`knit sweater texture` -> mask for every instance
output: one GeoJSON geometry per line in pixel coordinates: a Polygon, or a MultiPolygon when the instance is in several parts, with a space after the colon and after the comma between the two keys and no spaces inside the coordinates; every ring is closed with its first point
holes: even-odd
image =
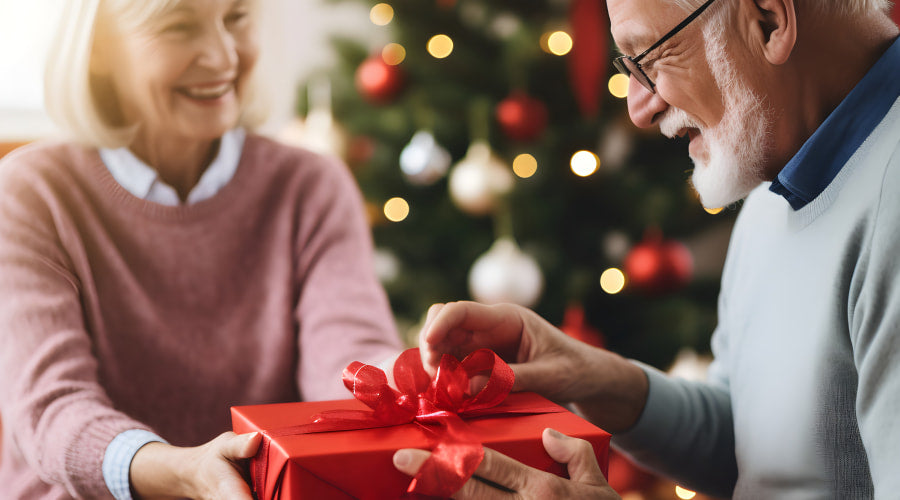
{"type": "Polygon", "coordinates": [[[735,226],[726,261],[719,303],[719,324],[712,339],[714,357],[707,384],[677,380],[646,367],[650,384],[647,404],[636,426],[613,440],[644,464],[678,479],[684,485],[723,497],[795,499],[840,499],[897,498],[900,487],[900,215],[900,99],[820,195],[797,212],[780,196],[761,186],[747,198],[735,226]]]}
{"type": "Polygon", "coordinates": [[[8,155],[0,164],[0,408],[3,424],[0,494],[1,498],[109,498],[100,468],[106,446],[117,434],[129,429],[147,429],[182,447],[201,444],[230,429],[229,406],[301,400],[344,399],[351,397],[340,381],[342,369],[352,361],[379,362],[401,350],[386,296],[373,271],[372,243],[359,191],[347,169],[338,161],[249,135],[235,177],[214,197],[194,204],[169,207],[136,198],[116,183],[94,149],[62,143],[32,145],[8,155]]]}

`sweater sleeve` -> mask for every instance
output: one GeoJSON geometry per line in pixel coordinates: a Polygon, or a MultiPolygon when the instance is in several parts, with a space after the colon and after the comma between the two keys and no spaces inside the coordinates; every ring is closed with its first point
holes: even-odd
{"type": "Polygon", "coordinates": [[[107,498],[110,494],[104,483],[101,467],[106,446],[118,434],[128,429],[148,428],[116,411],[98,381],[96,359],[92,353],[92,341],[85,324],[80,298],[79,279],[72,270],[71,262],[62,242],[68,238],[77,238],[67,212],[54,197],[54,192],[31,165],[13,165],[9,157],[0,167],[0,381],[0,409],[11,440],[3,445],[16,447],[19,454],[44,482],[61,485],[75,498],[107,498]]]}
{"type": "Polygon", "coordinates": [[[715,384],[690,381],[673,378],[649,366],[641,365],[648,377],[649,387],[648,399],[642,414],[635,426],[627,431],[614,436],[612,443],[640,464],[675,480],[684,487],[723,498],[731,496],[737,477],[730,399],[726,389],[715,384]]]}
{"type": "Polygon", "coordinates": [[[370,229],[365,219],[361,194],[348,169],[343,164],[318,157],[323,163],[314,190],[306,191],[301,215],[298,248],[299,260],[297,280],[300,284],[299,300],[296,306],[296,320],[300,324],[298,382],[303,400],[347,399],[351,396],[341,382],[342,370],[353,361],[377,364],[397,354],[402,348],[385,292],[375,275],[372,239],[370,229]]]}
{"type": "Polygon", "coordinates": [[[896,495],[900,488],[900,475],[896,472],[900,459],[900,427],[897,423],[897,416],[900,411],[900,314],[900,260],[897,255],[900,238],[900,199],[896,194],[900,186],[900,143],[894,151],[884,179],[877,214],[872,224],[873,229],[871,240],[862,244],[861,260],[854,265],[848,308],[850,333],[858,379],[856,407],[858,425],[869,463],[875,498],[888,498],[896,495]]]}

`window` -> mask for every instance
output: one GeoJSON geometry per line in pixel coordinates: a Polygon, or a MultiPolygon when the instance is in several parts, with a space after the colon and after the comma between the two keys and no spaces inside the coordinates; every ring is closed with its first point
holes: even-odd
{"type": "Polygon", "coordinates": [[[46,54],[63,0],[30,0],[26,1],[0,1],[0,142],[30,140],[50,134],[55,130],[43,111],[43,95],[42,77],[46,54]]]}

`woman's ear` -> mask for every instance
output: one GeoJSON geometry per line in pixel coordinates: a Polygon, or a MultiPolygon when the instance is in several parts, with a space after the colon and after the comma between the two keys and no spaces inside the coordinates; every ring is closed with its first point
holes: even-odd
{"type": "Polygon", "coordinates": [[[745,17],[751,25],[748,32],[752,35],[753,41],[771,64],[778,65],[784,64],[789,58],[795,46],[797,37],[797,21],[794,0],[744,0],[744,5],[751,12],[745,17]]]}

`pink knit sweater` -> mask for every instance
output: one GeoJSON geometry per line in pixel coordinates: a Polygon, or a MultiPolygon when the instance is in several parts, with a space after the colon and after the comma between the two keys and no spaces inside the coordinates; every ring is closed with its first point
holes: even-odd
{"type": "Polygon", "coordinates": [[[0,162],[0,413],[3,423],[0,498],[109,497],[100,469],[106,445],[120,432],[132,428],[152,430],[176,445],[198,445],[230,428],[229,406],[284,401],[350,398],[340,381],[342,368],[354,360],[377,362],[401,349],[385,295],[373,274],[371,236],[365,223],[360,194],[346,168],[338,162],[250,135],[234,178],[214,198],[191,205],[168,207],[137,199],[118,185],[94,150],[67,144],[33,145],[13,153],[0,162]]]}

